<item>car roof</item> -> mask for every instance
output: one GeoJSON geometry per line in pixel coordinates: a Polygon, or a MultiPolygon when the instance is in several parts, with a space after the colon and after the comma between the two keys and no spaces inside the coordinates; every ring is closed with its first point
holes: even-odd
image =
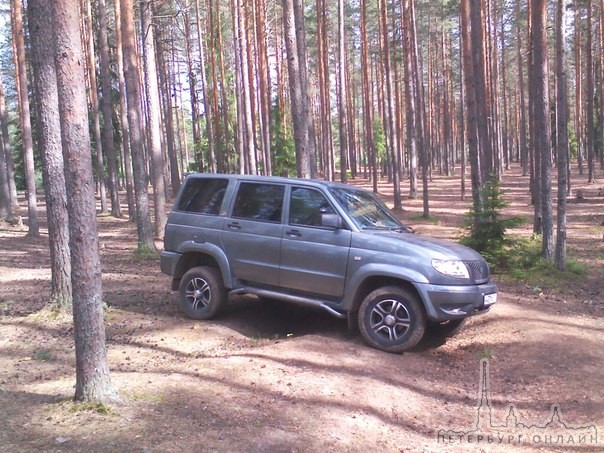
{"type": "Polygon", "coordinates": [[[209,173],[190,173],[186,175],[187,179],[191,178],[192,179],[218,178],[222,177],[230,179],[234,179],[244,181],[289,184],[301,184],[311,186],[339,187],[356,190],[365,190],[361,188],[337,182],[316,179],[298,178],[294,178],[274,176],[251,175],[247,174],[231,174],[209,173]]]}

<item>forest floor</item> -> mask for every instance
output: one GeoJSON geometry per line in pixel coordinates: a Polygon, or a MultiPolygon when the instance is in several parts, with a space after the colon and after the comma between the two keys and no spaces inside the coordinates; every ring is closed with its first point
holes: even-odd
{"type": "MultiPolygon", "coordinates": [[[[48,237],[29,238],[24,228],[0,226],[0,451],[262,451],[330,452],[353,451],[526,451],[531,449],[602,451],[604,437],[604,175],[600,172],[600,184],[579,186],[577,174],[568,207],[570,256],[588,269],[582,273],[530,282],[495,275],[500,290],[498,303],[489,313],[470,319],[458,335],[445,341],[428,337],[412,352],[394,356],[366,347],[358,334],[349,333],[345,322],[320,312],[245,298],[233,300],[229,309],[217,320],[202,322],[187,319],[177,308],[177,295],[170,290],[170,278],[160,273],[158,257],[140,257],[135,254],[136,228],[125,220],[99,216],[108,349],[112,380],[124,403],[108,406],[85,406],[72,403],[75,381],[73,331],[70,318],[53,316],[43,308],[50,290],[48,237]],[[473,435],[479,411],[481,357],[488,359],[489,406],[493,425],[504,425],[511,403],[519,423],[542,426],[553,419],[553,405],[558,405],[561,419],[533,432],[519,425],[507,429],[505,437],[473,435]],[[438,430],[464,432],[453,437],[438,430]]],[[[458,240],[468,203],[459,201],[459,178],[435,176],[430,188],[432,222],[420,220],[422,201],[405,199],[401,219],[421,234],[458,240]]],[[[505,198],[512,203],[505,214],[531,217],[527,180],[516,168],[504,176],[505,198]]],[[[391,202],[391,188],[384,181],[379,188],[385,200],[391,202]]],[[[531,225],[514,229],[513,234],[530,236],[531,225]]]]}

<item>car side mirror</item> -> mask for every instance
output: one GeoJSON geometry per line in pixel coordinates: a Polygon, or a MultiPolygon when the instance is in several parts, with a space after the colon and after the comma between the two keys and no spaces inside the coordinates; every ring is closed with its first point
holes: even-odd
{"type": "Polygon", "coordinates": [[[341,216],[336,213],[321,213],[321,222],[322,226],[334,229],[334,230],[344,228],[344,223],[341,216]]]}

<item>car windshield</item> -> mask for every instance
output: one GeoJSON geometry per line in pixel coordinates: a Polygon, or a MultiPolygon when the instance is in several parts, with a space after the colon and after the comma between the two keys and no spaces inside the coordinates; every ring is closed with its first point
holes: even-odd
{"type": "Polygon", "coordinates": [[[337,201],[340,206],[346,211],[359,229],[364,229],[407,230],[381,201],[371,193],[363,190],[352,189],[338,187],[329,189],[337,201]]]}

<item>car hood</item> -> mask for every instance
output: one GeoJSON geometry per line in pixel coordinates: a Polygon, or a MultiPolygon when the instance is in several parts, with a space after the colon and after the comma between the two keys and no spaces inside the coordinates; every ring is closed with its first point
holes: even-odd
{"type": "MultiPolygon", "coordinates": [[[[483,259],[479,253],[468,247],[450,241],[427,237],[411,233],[406,232],[371,230],[363,230],[358,237],[362,242],[368,241],[372,250],[409,255],[427,257],[438,259],[455,259],[467,261],[481,260],[483,259]]],[[[356,245],[364,248],[360,243],[356,245]]]]}

